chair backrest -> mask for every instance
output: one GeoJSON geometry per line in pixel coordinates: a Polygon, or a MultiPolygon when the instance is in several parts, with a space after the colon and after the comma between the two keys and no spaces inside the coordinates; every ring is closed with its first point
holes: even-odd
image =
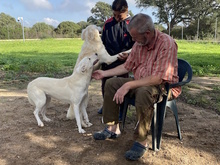
{"type": "Polygon", "coordinates": [[[178,70],[179,82],[181,82],[184,78],[187,72],[188,76],[188,77],[191,81],[192,77],[192,69],[189,63],[186,61],[182,59],[178,59],[178,70]]]}
{"type": "Polygon", "coordinates": [[[182,59],[178,59],[178,69],[179,83],[173,84],[170,85],[170,87],[182,86],[183,85],[190,82],[192,78],[192,74],[193,76],[191,65],[186,61],[182,59]],[[186,80],[184,80],[185,75],[186,75],[187,72],[187,76],[188,76],[186,80]]]}

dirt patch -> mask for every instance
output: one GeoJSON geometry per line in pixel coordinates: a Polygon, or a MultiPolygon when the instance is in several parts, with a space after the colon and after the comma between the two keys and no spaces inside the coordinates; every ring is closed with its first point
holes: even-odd
{"type": "MultiPolygon", "coordinates": [[[[34,107],[30,105],[27,99],[26,89],[20,89],[14,86],[0,87],[0,154],[0,165],[22,165],[26,164],[37,165],[60,165],[87,164],[102,165],[106,164],[111,165],[120,164],[152,164],[156,165],[165,164],[179,164],[183,165],[188,164],[192,165],[199,164],[209,164],[213,165],[220,164],[220,119],[218,114],[214,111],[210,109],[206,109],[189,105],[180,100],[177,101],[181,131],[183,138],[181,142],[177,137],[175,122],[172,112],[168,110],[164,124],[163,137],[160,151],[156,152],[152,151],[151,146],[151,136],[149,135],[150,150],[138,161],[134,162],[127,161],[124,157],[124,153],[129,149],[133,142],[132,138],[134,123],[131,118],[126,120],[125,131],[120,138],[115,140],[97,141],[93,140],[92,134],[97,131],[101,130],[105,127],[101,122],[101,116],[97,114],[97,110],[102,106],[102,100],[100,88],[100,81],[92,81],[89,90],[90,97],[87,111],[91,122],[94,125],[89,128],[85,128],[86,134],[79,134],[77,129],[75,120],[67,120],[65,116],[69,105],[53,99],[48,109],[47,116],[54,121],[48,123],[44,122],[45,126],[43,128],[39,128],[33,114],[34,107]]],[[[220,82],[219,77],[215,80],[208,78],[194,78],[192,82],[200,86],[204,87],[213,83],[215,84],[220,82]]],[[[27,86],[23,83],[18,86],[27,86]]]]}

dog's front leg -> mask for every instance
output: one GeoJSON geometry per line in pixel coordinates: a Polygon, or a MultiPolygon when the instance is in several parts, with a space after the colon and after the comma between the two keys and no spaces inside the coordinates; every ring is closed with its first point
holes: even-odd
{"type": "Polygon", "coordinates": [[[105,48],[104,49],[104,45],[103,48],[97,52],[99,61],[100,64],[105,63],[109,65],[110,64],[117,60],[119,56],[119,54],[113,55],[114,56],[109,55],[105,48]]]}
{"type": "Polygon", "coordinates": [[[86,132],[83,128],[82,130],[81,119],[79,111],[79,104],[74,104],[73,108],[74,106],[74,112],[77,124],[79,133],[85,133],[86,132]]]}
{"type": "Polygon", "coordinates": [[[86,110],[88,103],[89,97],[88,96],[88,92],[82,101],[81,105],[81,109],[83,117],[84,118],[86,123],[86,127],[89,127],[93,125],[93,124],[89,122],[89,120],[88,115],[86,110]]]}
{"type": "Polygon", "coordinates": [[[128,54],[130,53],[132,49],[129,49],[129,50],[122,52],[118,54],[116,54],[112,56],[105,56],[109,58],[104,59],[107,61],[103,61],[109,65],[110,64],[117,60],[119,56],[119,54],[122,55],[123,53],[128,54]]]}
{"type": "Polygon", "coordinates": [[[117,54],[112,56],[109,55],[101,58],[103,59],[99,60],[100,63],[105,63],[109,65],[110,64],[114,62],[118,59],[119,55],[120,54],[117,54]]]}

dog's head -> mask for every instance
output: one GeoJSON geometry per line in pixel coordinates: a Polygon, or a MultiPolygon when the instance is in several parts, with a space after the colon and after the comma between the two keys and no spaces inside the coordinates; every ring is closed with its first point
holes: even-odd
{"type": "Polygon", "coordinates": [[[84,73],[88,73],[88,71],[92,71],[93,67],[98,61],[98,55],[96,54],[94,54],[88,57],[84,57],[79,63],[77,68],[77,72],[84,73]]]}
{"type": "Polygon", "coordinates": [[[81,39],[87,41],[93,42],[96,41],[100,41],[101,39],[99,34],[100,28],[95,25],[90,25],[88,26],[84,29],[82,30],[81,39]]]}

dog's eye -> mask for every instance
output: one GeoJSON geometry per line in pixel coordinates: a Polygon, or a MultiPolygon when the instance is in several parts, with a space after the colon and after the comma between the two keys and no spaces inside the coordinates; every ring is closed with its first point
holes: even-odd
{"type": "Polygon", "coordinates": [[[91,58],[88,59],[91,60],[91,58]]]}

